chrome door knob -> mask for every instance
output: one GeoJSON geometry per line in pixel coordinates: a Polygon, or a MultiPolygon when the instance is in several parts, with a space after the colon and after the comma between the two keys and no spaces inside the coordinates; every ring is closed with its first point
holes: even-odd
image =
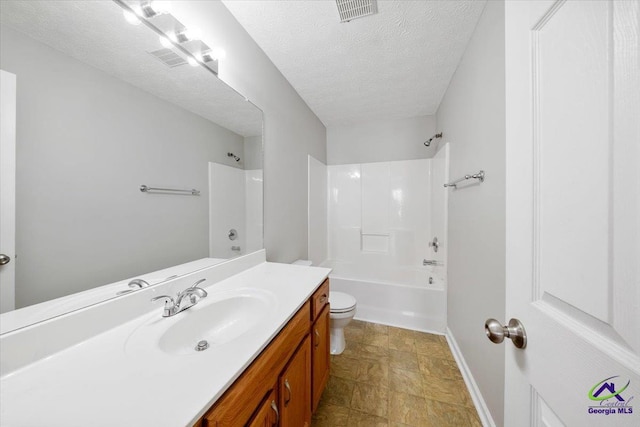
{"type": "Polygon", "coordinates": [[[522,349],[526,348],[527,340],[526,332],[523,325],[518,319],[512,318],[509,322],[507,326],[503,326],[500,322],[495,319],[488,319],[485,323],[485,332],[490,341],[494,343],[502,343],[505,338],[510,338],[516,347],[522,349]]]}
{"type": "Polygon", "coordinates": [[[0,265],[4,265],[8,264],[11,260],[12,259],[8,256],[4,254],[0,254],[0,265]]]}

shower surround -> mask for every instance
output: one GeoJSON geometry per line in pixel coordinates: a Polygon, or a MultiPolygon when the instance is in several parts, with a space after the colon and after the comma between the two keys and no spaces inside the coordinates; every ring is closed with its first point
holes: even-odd
{"type": "Polygon", "coordinates": [[[430,159],[327,166],[328,207],[328,259],[321,265],[333,268],[332,289],[351,293],[359,301],[355,318],[418,330],[443,333],[445,329],[446,309],[446,192],[443,185],[446,180],[446,166],[448,147],[444,146],[432,160],[430,159]],[[436,236],[441,244],[437,253],[428,245],[436,236]],[[423,259],[435,260],[438,266],[423,266],[423,259]]]}

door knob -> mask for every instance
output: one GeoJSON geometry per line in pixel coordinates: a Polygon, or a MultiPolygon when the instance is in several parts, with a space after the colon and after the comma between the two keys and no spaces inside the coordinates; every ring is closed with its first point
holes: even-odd
{"type": "Polygon", "coordinates": [[[4,265],[8,264],[11,260],[12,259],[8,256],[4,254],[0,254],[0,265],[4,265]]]}
{"type": "Polygon", "coordinates": [[[526,332],[523,325],[518,319],[512,318],[509,322],[507,326],[503,326],[500,322],[495,319],[488,319],[485,323],[485,332],[490,341],[494,343],[499,343],[503,342],[505,337],[511,339],[513,343],[517,348],[524,349],[527,344],[527,339],[526,332]]]}

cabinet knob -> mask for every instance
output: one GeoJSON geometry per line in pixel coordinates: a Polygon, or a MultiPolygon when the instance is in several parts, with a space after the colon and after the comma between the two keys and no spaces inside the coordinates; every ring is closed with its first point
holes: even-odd
{"type": "Polygon", "coordinates": [[[316,349],[319,345],[320,341],[320,335],[317,329],[314,329],[314,331],[316,338],[314,346],[316,349]]]}

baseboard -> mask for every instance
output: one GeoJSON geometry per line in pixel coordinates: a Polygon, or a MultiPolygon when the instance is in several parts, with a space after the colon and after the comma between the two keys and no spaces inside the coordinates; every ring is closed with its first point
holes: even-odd
{"type": "Polygon", "coordinates": [[[497,427],[492,417],[479,389],[454,337],[451,330],[447,327],[446,330],[446,338],[451,351],[459,367],[465,383],[469,391],[481,422],[484,427],[497,427]]]}

